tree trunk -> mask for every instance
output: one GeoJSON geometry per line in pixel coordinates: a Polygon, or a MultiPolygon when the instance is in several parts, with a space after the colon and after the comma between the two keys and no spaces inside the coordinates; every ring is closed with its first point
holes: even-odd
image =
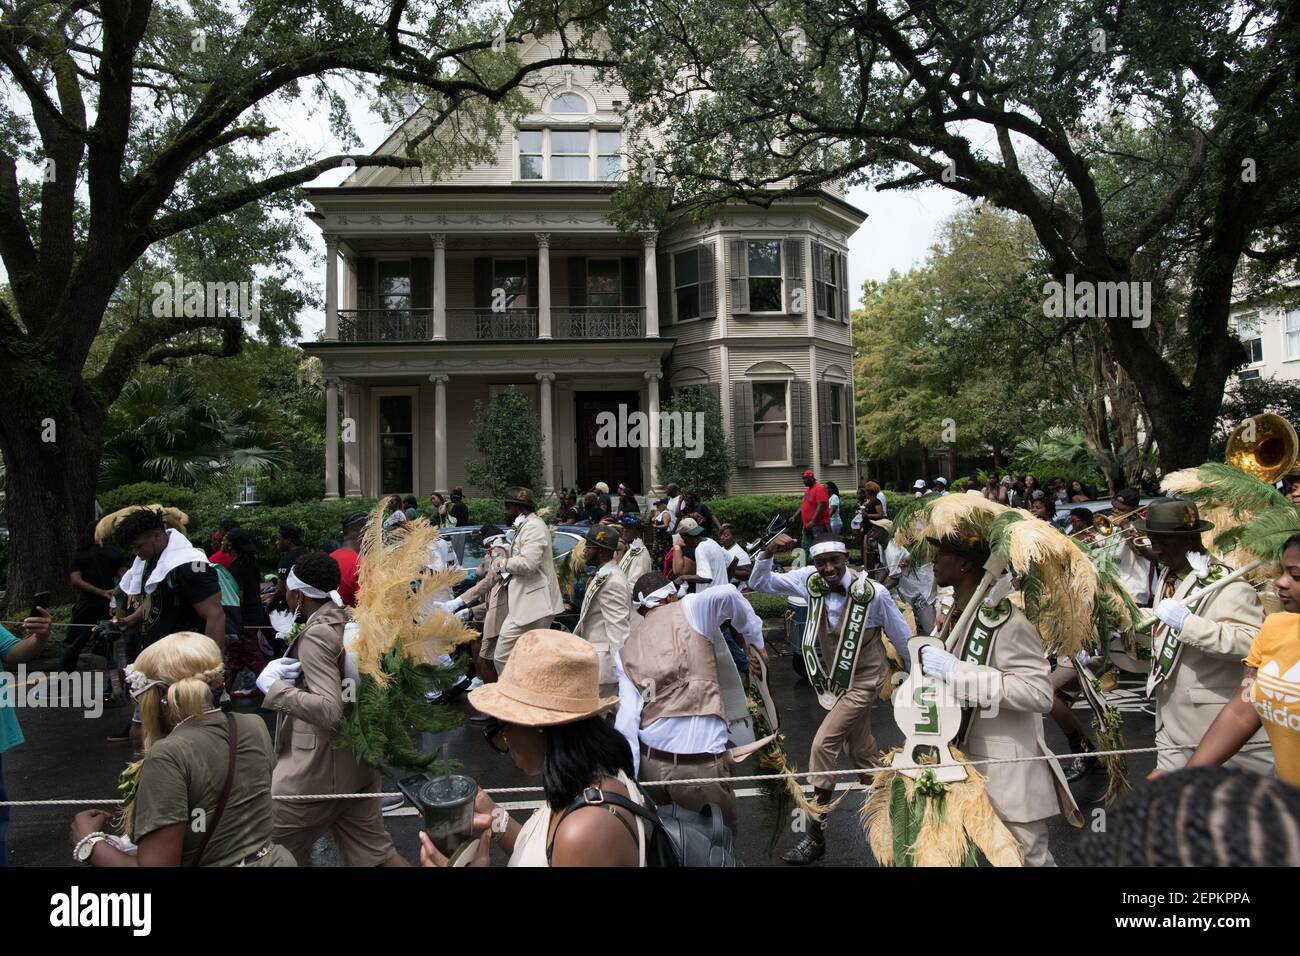
{"type": "Polygon", "coordinates": [[[31,421],[18,421],[18,412],[0,412],[0,451],[4,456],[7,518],[10,532],[6,603],[9,615],[25,616],[34,594],[42,590],[53,592],[56,604],[70,601],[69,567],[72,553],[91,539],[95,517],[95,496],[105,422],[99,403],[79,386],[76,401],[63,402],[61,412],[31,421]]]}

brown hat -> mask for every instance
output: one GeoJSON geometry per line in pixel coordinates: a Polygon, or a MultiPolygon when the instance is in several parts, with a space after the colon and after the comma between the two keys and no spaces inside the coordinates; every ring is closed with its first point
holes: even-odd
{"type": "Polygon", "coordinates": [[[870,524],[892,534],[893,532],[893,521],[887,518],[880,519],[874,519],[869,521],[870,524]]]}
{"type": "Polygon", "coordinates": [[[523,487],[515,486],[507,489],[503,499],[503,504],[513,504],[524,508],[530,511],[535,510],[536,506],[530,489],[523,487]]]}
{"type": "Polygon", "coordinates": [[[568,724],[591,717],[618,704],[618,697],[599,698],[599,659],[594,647],[581,637],[564,632],[536,629],[524,633],[518,640],[498,681],[473,690],[467,695],[471,705],[480,711],[507,723],[538,727],[568,724]]]}
{"type": "Polygon", "coordinates": [[[1137,532],[1148,536],[1155,534],[1175,534],[1198,533],[1214,529],[1213,524],[1200,518],[1196,503],[1190,500],[1170,498],[1161,498],[1153,501],[1148,505],[1146,518],[1137,518],[1132,523],[1137,532]]]}
{"type": "Polygon", "coordinates": [[[991,554],[991,549],[987,541],[972,534],[952,534],[940,539],[930,537],[926,540],[938,550],[955,554],[981,562],[987,561],[991,554]]]}

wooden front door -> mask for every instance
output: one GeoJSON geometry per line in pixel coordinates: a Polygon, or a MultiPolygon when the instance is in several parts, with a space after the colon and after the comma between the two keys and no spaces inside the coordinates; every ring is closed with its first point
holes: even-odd
{"type": "MultiPolygon", "coordinates": [[[[639,393],[635,391],[623,392],[575,392],[577,457],[577,484],[580,492],[590,491],[599,480],[608,484],[611,495],[616,497],[618,483],[625,483],[636,493],[645,493],[645,488],[642,480],[640,447],[628,447],[618,426],[619,422],[639,410],[639,393]],[[613,442],[599,442],[600,415],[607,412],[614,416],[613,442]]],[[[648,428],[642,428],[642,434],[648,436],[648,428]]]]}

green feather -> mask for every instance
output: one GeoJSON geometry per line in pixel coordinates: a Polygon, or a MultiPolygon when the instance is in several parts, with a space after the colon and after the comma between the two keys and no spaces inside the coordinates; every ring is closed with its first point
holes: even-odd
{"type": "Polygon", "coordinates": [[[1230,507],[1236,516],[1262,511],[1274,506],[1286,504],[1286,499],[1270,484],[1233,466],[1218,462],[1207,462],[1197,468],[1197,476],[1204,485],[1200,488],[1189,491],[1184,494],[1201,504],[1230,507]]]}
{"type": "MultiPolygon", "coordinates": [[[[1286,539],[1300,531],[1300,509],[1284,500],[1283,503],[1267,509],[1255,515],[1250,522],[1241,528],[1232,537],[1237,547],[1265,560],[1274,562],[1279,561],[1286,539]]],[[[1215,547],[1220,547],[1219,539],[1226,536],[1222,535],[1215,539],[1215,547]]]]}

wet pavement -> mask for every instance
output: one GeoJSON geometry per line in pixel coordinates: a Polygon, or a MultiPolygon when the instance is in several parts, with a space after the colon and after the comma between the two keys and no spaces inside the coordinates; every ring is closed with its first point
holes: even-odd
{"type": "MultiPolygon", "coordinates": [[[[116,778],[130,757],[130,743],[105,741],[131,718],[129,705],[107,706],[99,717],[86,717],[80,709],[64,707],[19,708],[19,717],[27,743],[3,754],[3,772],[10,800],[114,798],[116,778]]],[[[66,833],[77,806],[13,807],[8,837],[9,866],[42,866],[71,864],[66,833]]],[[[796,677],[787,645],[773,640],[770,684],[780,712],[788,757],[799,769],[807,768],[808,748],[823,714],[808,684],[796,677]]],[[[427,751],[447,743],[450,754],[485,788],[537,785],[519,772],[509,756],[495,753],[482,738],[480,725],[466,721],[460,728],[423,740],[427,751]]],[[[783,820],[775,848],[769,852],[769,839],[773,831],[769,802],[747,785],[741,785],[736,855],[748,866],[783,866],[779,855],[798,840],[790,820],[783,820]]],[[[818,866],[875,866],[857,817],[865,794],[860,791],[850,794],[828,821],[828,852],[818,866]]],[[[1152,716],[1142,711],[1137,676],[1126,674],[1116,695],[1125,714],[1125,737],[1128,747],[1151,746],[1154,732],[1152,716]]],[[[386,823],[400,853],[418,863],[418,819],[408,805],[386,813],[386,823]]],[[[1087,832],[1068,827],[1059,817],[1050,822],[1051,850],[1060,865],[1076,863],[1075,849],[1087,832]]],[[[881,748],[897,746],[902,740],[887,703],[877,703],[872,725],[881,748]]],[[[1073,786],[1086,820],[1096,822],[1093,800],[1104,790],[1105,776],[1098,773],[1073,786]]],[[[313,863],[338,866],[341,861],[327,836],[313,850],[313,863]]],[[[1139,780],[1154,767],[1154,754],[1129,758],[1130,779],[1139,780]]],[[[529,810],[521,803],[540,798],[540,792],[496,797],[510,802],[516,818],[524,818],[529,810]]],[[[1049,719],[1045,721],[1048,745],[1057,753],[1069,750],[1060,729],[1049,719]]],[[[463,699],[452,705],[468,717],[472,712],[463,699]]],[[[1075,711],[1085,727],[1091,724],[1085,708],[1075,711]]],[[[753,758],[743,765],[743,773],[755,773],[753,758]]],[[[384,790],[396,790],[387,780],[384,790]]]]}

